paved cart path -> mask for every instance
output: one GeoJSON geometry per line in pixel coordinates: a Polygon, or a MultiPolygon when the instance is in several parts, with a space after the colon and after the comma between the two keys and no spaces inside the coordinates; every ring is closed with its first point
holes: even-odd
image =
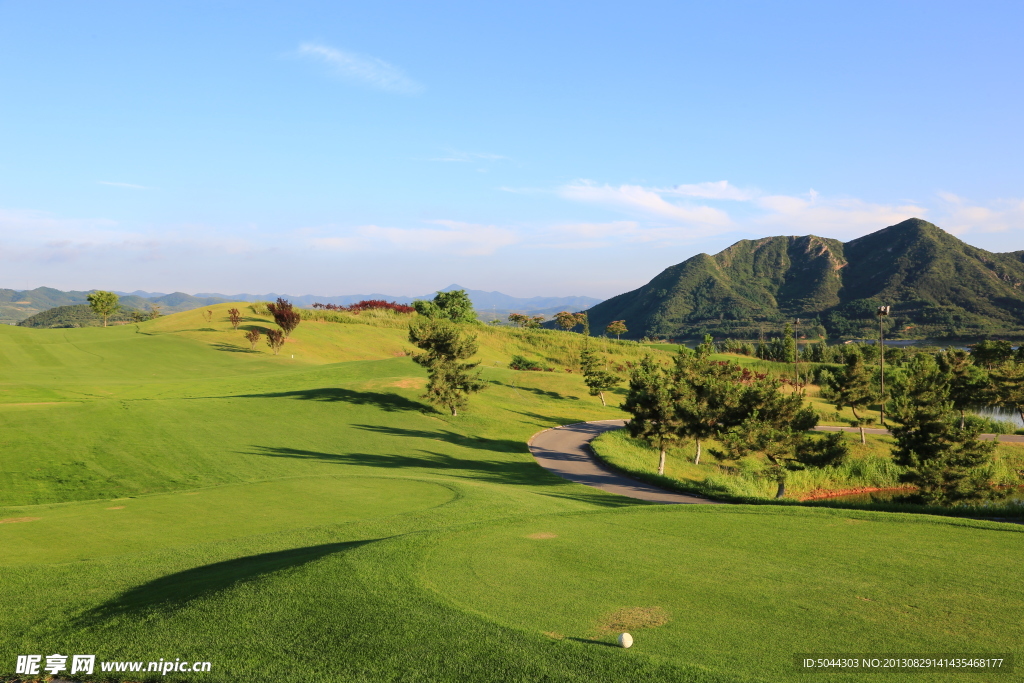
{"type": "Polygon", "coordinates": [[[616,472],[595,458],[590,447],[590,442],[602,433],[623,427],[626,420],[608,420],[573,424],[546,430],[537,434],[530,440],[529,447],[537,462],[543,467],[567,480],[601,489],[605,491],[638,499],[667,504],[721,504],[720,502],[698,496],[670,491],[636,480],[616,472]]]}

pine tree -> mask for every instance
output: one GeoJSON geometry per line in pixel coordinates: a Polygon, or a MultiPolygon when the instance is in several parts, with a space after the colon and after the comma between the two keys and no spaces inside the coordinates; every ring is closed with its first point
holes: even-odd
{"type": "Polygon", "coordinates": [[[479,371],[471,372],[479,363],[463,363],[479,350],[475,335],[463,335],[458,326],[449,320],[441,318],[435,318],[410,326],[409,340],[424,352],[413,355],[413,361],[427,369],[429,377],[427,391],[424,397],[431,403],[448,408],[455,418],[459,409],[467,407],[469,395],[480,391],[486,386],[480,379],[479,371]]]}
{"type": "Polygon", "coordinates": [[[847,357],[846,366],[843,372],[833,375],[832,383],[829,389],[837,410],[846,407],[850,407],[854,415],[853,425],[859,427],[862,444],[866,444],[864,426],[873,422],[873,418],[860,417],[856,410],[866,408],[874,398],[871,376],[864,364],[862,356],[858,353],[852,353],[847,357]]]}
{"type": "Polygon", "coordinates": [[[603,393],[613,389],[621,383],[622,378],[605,370],[604,365],[589,344],[589,337],[585,337],[580,359],[580,364],[585,383],[588,387],[590,395],[600,397],[603,406],[608,406],[603,393]]]}
{"type": "Polygon", "coordinates": [[[646,356],[631,373],[627,396],[621,407],[633,416],[626,426],[631,436],[643,439],[659,450],[658,475],[664,474],[667,449],[677,443],[682,439],[679,429],[679,423],[675,413],[675,398],[671,379],[666,371],[656,363],[650,356],[646,356]]]}
{"type": "Polygon", "coordinates": [[[891,402],[893,417],[902,424],[890,428],[895,440],[893,452],[896,463],[908,469],[901,479],[919,489],[912,499],[928,504],[946,504],[987,500],[999,497],[1001,493],[989,482],[989,471],[996,443],[980,441],[980,426],[968,424],[962,429],[957,428],[950,392],[951,375],[941,369],[934,358],[925,354],[918,354],[911,363],[900,392],[891,402]]]}

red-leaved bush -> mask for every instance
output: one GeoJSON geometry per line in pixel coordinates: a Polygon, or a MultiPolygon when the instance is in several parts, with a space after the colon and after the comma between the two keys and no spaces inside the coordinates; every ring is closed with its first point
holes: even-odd
{"type": "Polygon", "coordinates": [[[415,309],[411,306],[390,302],[383,300],[363,300],[349,306],[342,306],[331,304],[314,303],[312,308],[317,308],[325,310],[353,312],[357,314],[361,311],[375,309],[385,309],[394,311],[397,313],[412,313],[415,309]]]}

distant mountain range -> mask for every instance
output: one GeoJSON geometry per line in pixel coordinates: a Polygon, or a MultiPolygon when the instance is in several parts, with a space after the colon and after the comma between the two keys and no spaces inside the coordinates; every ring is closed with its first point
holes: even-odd
{"type": "MultiPolygon", "coordinates": [[[[347,305],[368,299],[383,299],[407,304],[416,299],[431,299],[436,292],[420,296],[399,296],[377,293],[334,296],[294,295],[270,293],[261,295],[243,294],[226,295],[217,293],[199,293],[194,296],[180,292],[165,293],[137,290],[133,292],[118,292],[123,306],[146,311],[152,303],[159,305],[163,313],[172,313],[230,301],[274,301],[280,296],[301,307],[309,307],[318,302],[339,305],[347,305]]],[[[466,289],[481,318],[504,317],[513,312],[549,315],[562,310],[580,311],[602,301],[588,297],[545,297],[517,298],[497,292],[466,289]]],[[[74,291],[66,292],[46,287],[23,291],[0,289],[0,323],[14,323],[54,307],[84,304],[89,291],[74,291]]],[[[448,291],[465,288],[454,284],[438,291],[448,291]]]]}
{"type": "Polygon", "coordinates": [[[969,245],[924,220],[911,219],[846,243],[813,235],[797,237],[778,236],[737,242],[714,256],[700,254],[665,270],[644,286],[597,304],[589,312],[591,331],[599,334],[612,320],[625,320],[630,336],[696,337],[705,334],[753,339],[762,334],[777,334],[785,323],[800,320],[803,330],[825,331],[831,337],[873,337],[878,335],[877,306],[890,305],[893,310],[886,322],[891,337],[941,339],[995,337],[1024,338],[1024,252],[992,253],[969,245]]]}

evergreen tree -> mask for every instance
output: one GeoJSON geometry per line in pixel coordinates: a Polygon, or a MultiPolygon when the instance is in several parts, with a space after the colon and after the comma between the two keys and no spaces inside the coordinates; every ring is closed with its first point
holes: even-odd
{"type": "Polygon", "coordinates": [[[833,375],[831,385],[828,387],[837,409],[850,407],[854,415],[853,425],[859,427],[862,444],[866,444],[864,426],[873,422],[872,418],[862,417],[857,413],[857,409],[865,409],[872,401],[874,397],[871,374],[865,366],[862,356],[858,353],[852,353],[847,357],[846,365],[843,372],[833,375]]]}
{"type": "Polygon", "coordinates": [[[623,379],[612,373],[607,372],[597,353],[590,347],[589,338],[585,337],[580,359],[581,368],[585,383],[588,387],[590,395],[600,397],[603,406],[607,405],[604,395],[604,391],[610,391],[620,384],[623,379]]]}
{"type": "Polygon", "coordinates": [[[475,335],[464,335],[452,321],[444,319],[429,319],[421,323],[410,326],[409,340],[424,352],[413,355],[413,361],[427,369],[429,377],[427,391],[424,397],[433,404],[446,407],[455,418],[460,408],[465,408],[470,394],[481,391],[486,385],[480,379],[480,371],[472,372],[480,363],[464,363],[479,350],[475,335]]]}
{"type": "Polygon", "coordinates": [[[928,504],[947,504],[988,500],[999,497],[999,493],[989,481],[989,472],[996,443],[979,440],[980,425],[968,423],[962,430],[957,428],[950,392],[951,375],[943,371],[933,357],[919,353],[912,362],[900,391],[891,401],[892,415],[902,424],[890,428],[895,440],[893,451],[895,462],[908,469],[900,479],[917,487],[913,500],[928,504]]]}
{"type": "Polygon", "coordinates": [[[719,459],[734,460],[748,455],[761,454],[770,462],[772,475],[778,483],[776,498],[785,496],[785,485],[788,472],[810,466],[838,465],[846,456],[846,445],[838,433],[820,439],[804,434],[817,424],[817,415],[813,408],[804,405],[802,396],[796,393],[783,394],[780,382],[775,378],[761,377],[748,382],[740,392],[737,403],[731,412],[724,415],[723,425],[729,427],[718,434],[725,450],[713,452],[719,459]]]}
{"type": "Polygon", "coordinates": [[[672,383],[668,373],[649,356],[646,356],[631,373],[627,396],[621,407],[633,416],[626,426],[631,436],[643,439],[659,450],[658,474],[663,476],[665,468],[666,451],[683,438],[678,428],[679,423],[675,413],[675,397],[672,383]]]}
{"type": "Polygon", "coordinates": [[[965,414],[967,409],[988,402],[991,396],[989,375],[983,369],[974,364],[971,354],[962,350],[948,349],[936,355],[938,368],[949,377],[949,396],[954,408],[960,415],[960,429],[965,427],[965,414]]]}
{"type": "Polygon", "coordinates": [[[465,290],[453,290],[448,292],[438,292],[432,301],[418,300],[413,302],[413,307],[420,316],[430,319],[445,319],[457,323],[471,323],[476,322],[476,314],[472,302],[465,290]]]}
{"type": "Polygon", "coordinates": [[[1016,362],[1006,362],[993,369],[990,373],[991,380],[990,389],[987,395],[992,396],[997,404],[1012,410],[1016,410],[1024,421],[1024,363],[1016,362]]]}

